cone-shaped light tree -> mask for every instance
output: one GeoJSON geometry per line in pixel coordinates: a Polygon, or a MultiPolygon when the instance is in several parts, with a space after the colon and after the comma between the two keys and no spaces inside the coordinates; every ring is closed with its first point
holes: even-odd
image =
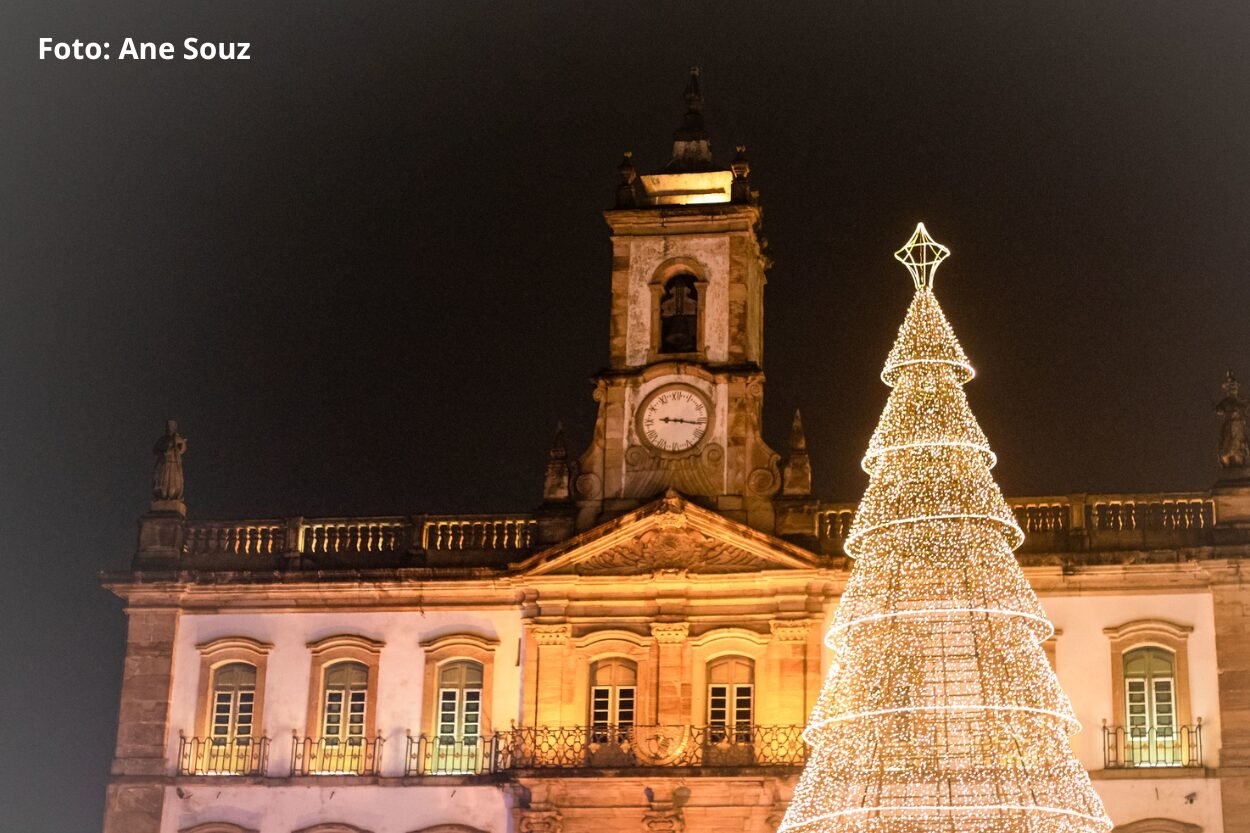
{"type": "Polygon", "coordinates": [[[917,290],[881,376],[892,391],[862,464],[870,479],[844,547],[855,563],[826,640],[834,661],[804,735],[812,751],[780,830],[784,833],[1102,833],[1113,826],[1068,741],[1079,725],[1041,646],[1054,632],[1012,552],[1025,538],[990,472],[996,460],[968,405],[962,387],[974,373],[933,293],[935,268],[949,253],[919,224],[911,240],[895,255],[910,271],[917,290]]]}

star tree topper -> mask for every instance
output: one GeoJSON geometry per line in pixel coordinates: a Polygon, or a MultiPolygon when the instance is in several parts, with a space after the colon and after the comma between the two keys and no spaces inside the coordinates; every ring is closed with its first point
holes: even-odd
{"type": "Polygon", "coordinates": [[[942,261],[950,254],[950,250],[945,246],[936,242],[929,234],[921,221],[908,242],[893,254],[895,258],[905,265],[912,276],[917,291],[933,289],[935,272],[942,261]]]}

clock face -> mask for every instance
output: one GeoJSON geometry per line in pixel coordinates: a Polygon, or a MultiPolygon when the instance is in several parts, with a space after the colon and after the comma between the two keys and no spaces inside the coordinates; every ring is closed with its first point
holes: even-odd
{"type": "Polygon", "coordinates": [[[656,390],[644,400],[637,417],[637,430],[645,443],[655,449],[664,452],[681,452],[696,446],[706,434],[709,423],[709,408],[707,400],[695,389],[684,386],[666,386],[656,390]]]}

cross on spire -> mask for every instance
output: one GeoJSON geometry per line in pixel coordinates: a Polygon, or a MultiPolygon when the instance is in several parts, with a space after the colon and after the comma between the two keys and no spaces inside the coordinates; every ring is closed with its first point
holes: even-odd
{"type": "Polygon", "coordinates": [[[893,254],[906,267],[912,276],[917,291],[932,290],[935,272],[942,261],[950,254],[950,250],[945,246],[936,242],[929,234],[924,224],[920,222],[907,243],[893,254]]]}

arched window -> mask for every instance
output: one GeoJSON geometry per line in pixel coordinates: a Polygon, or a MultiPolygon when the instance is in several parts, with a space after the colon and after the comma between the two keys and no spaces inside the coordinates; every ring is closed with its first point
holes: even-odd
{"type": "Polygon", "coordinates": [[[324,740],[331,744],[345,741],[358,743],[365,737],[368,684],[368,667],[363,663],[352,661],[344,661],[327,666],[324,673],[323,705],[321,735],[324,740]]]}
{"type": "Polygon", "coordinates": [[[481,731],[483,683],[484,674],[482,663],[470,660],[459,660],[445,664],[439,672],[439,692],[437,726],[437,733],[441,743],[468,741],[475,742],[481,731]]]}
{"type": "Polygon", "coordinates": [[[213,673],[210,736],[215,742],[251,739],[253,732],[253,722],[256,696],[257,670],[255,666],[242,662],[233,662],[217,667],[213,673]]]}
{"type": "Polygon", "coordinates": [[[1175,735],[1177,724],[1175,659],[1173,652],[1161,647],[1149,646],[1128,651],[1123,656],[1125,715],[1129,737],[1136,741],[1148,741],[1152,736],[1158,740],[1170,740],[1175,735]]]}
{"type": "Polygon", "coordinates": [[[592,737],[606,743],[613,734],[622,735],[634,726],[637,680],[637,667],[635,663],[627,659],[612,658],[595,662],[591,668],[590,717],[592,737]]]}
{"type": "Polygon", "coordinates": [[[667,280],[660,301],[660,353],[685,353],[698,351],[698,296],[695,277],[687,272],[667,280]]]}
{"type": "Polygon", "coordinates": [[[750,658],[739,656],[724,656],[708,663],[708,709],[707,720],[710,738],[716,742],[728,737],[739,743],[750,743],[753,720],[754,694],[754,663],[750,658]]]}

